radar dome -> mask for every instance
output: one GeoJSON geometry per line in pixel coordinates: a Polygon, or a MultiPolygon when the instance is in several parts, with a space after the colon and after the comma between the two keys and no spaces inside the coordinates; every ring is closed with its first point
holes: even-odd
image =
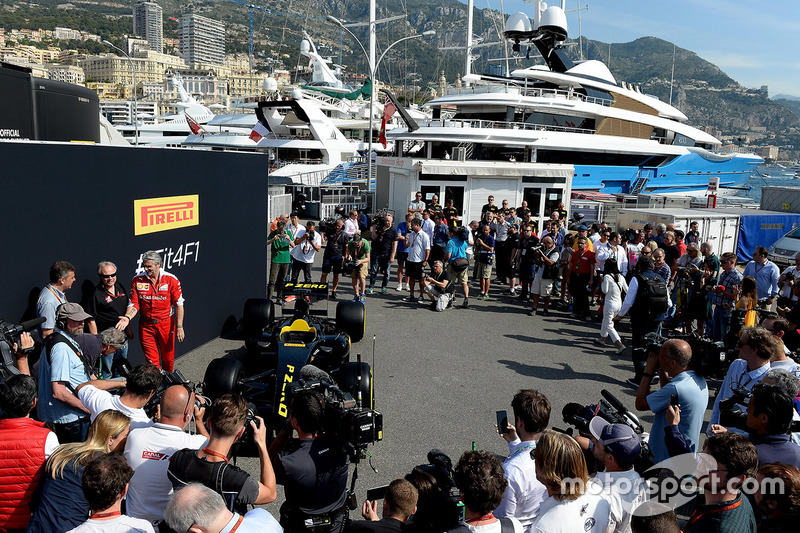
{"type": "Polygon", "coordinates": [[[298,88],[294,88],[291,93],[291,97],[295,100],[299,100],[303,98],[303,94],[302,90],[298,88]]]}
{"type": "Polygon", "coordinates": [[[547,31],[556,35],[559,40],[565,40],[567,36],[567,20],[564,11],[559,7],[555,6],[551,6],[544,11],[541,16],[539,27],[540,30],[547,31]]]}
{"type": "Polygon", "coordinates": [[[301,54],[306,54],[310,51],[311,47],[309,42],[307,39],[303,39],[301,42],[300,48],[301,54]]]}
{"type": "Polygon", "coordinates": [[[506,22],[504,30],[504,34],[506,38],[519,38],[530,34],[532,30],[532,26],[530,20],[526,14],[522,12],[518,12],[509,16],[506,22]]]}
{"type": "Polygon", "coordinates": [[[275,79],[271,77],[268,77],[264,79],[262,87],[264,91],[269,92],[273,92],[277,91],[278,85],[275,79]]]}

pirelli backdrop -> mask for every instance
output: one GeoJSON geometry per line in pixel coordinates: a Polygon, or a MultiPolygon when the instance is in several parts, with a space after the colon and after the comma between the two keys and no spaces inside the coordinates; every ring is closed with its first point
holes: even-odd
{"type": "MultiPolygon", "coordinates": [[[[161,252],[165,269],[180,278],[185,300],[185,341],[175,347],[178,356],[218,336],[228,316],[240,317],[245,299],[266,294],[267,159],[261,154],[172,149],[114,147],[84,144],[0,142],[0,160],[3,166],[2,244],[0,318],[16,323],[35,316],[35,304],[40,290],[48,281],[49,266],[58,259],[75,264],[77,281],[66,294],[69,301],[82,303],[98,281],[96,263],[107,260],[117,264],[119,281],[129,292],[131,279],[141,268],[141,254],[150,249],[161,252]]],[[[143,361],[137,335],[129,356],[134,364],[143,361]]]]}

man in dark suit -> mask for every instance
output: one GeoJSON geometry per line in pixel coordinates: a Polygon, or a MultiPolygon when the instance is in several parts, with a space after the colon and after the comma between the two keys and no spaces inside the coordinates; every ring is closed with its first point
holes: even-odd
{"type": "Polygon", "coordinates": [[[411,483],[403,479],[396,479],[390,483],[385,494],[383,506],[383,519],[379,520],[377,512],[378,501],[365,501],[362,508],[362,516],[367,520],[350,522],[347,527],[347,533],[400,533],[409,519],[416,511],[416,505],[418,498],[418,491],[411,483]]]}

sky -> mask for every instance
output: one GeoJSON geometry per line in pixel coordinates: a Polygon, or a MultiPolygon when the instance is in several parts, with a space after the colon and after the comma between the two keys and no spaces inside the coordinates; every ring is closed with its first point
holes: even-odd
{"type": "MultiPolygon", "coordinates": [[[[797,0],[748,1],[740,0],[673,0],[665,1],[643,0],[566,0],[569,37],[578,38],[578,13],[569,11],[588,5],[588,9],[580,12],[582,34],[588,38],[608,43],[629,42],[644,36],[654,36],[674,43],[679,47],[695,52],[702,58],[718,66],[727,74],[745,87],[757,88],[767,84],[770,96],[781,93],[800,97],[800,4],[797,0]]],[[[532,16],[534,3],[520,0],[503,0],[503,10],[506,15],[520,11],[532,16]]],[[[475,8],[501,9],[500,0],[475,0],[475,8]]],[[[551,1],[548,5],[560,5],[560,1],[551,1]]]]}

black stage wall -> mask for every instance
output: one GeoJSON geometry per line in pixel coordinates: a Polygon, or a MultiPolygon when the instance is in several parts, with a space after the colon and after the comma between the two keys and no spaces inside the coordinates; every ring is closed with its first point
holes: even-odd
{"type": "MultiPolygon", "coordinates": [[[[1,142],[0,153],[3,169],[2,243],[0,317],[15,323],[35,316],[35,303],[40,289],[47,283],[50,264],[57,260],[67,260],[76,266],[76,284],[66,294],[69,301],[78,302],[98,281],[95,265],[105,259],[118,266],[118,281],[128,288],[140,265],[141,254],[150,249],[162,251],[163,267],[180,278],[185,298],[185,341],[176,345],[177,356],[218,336],[228,316],[240,316],[245,299],[266,294],[267,158],[261,154],[176,149],[136,148],[60,143],[1,142]]],[[[131,345],[130,357],[135,364],[143,360],[138,338],[131,345]]]]}

